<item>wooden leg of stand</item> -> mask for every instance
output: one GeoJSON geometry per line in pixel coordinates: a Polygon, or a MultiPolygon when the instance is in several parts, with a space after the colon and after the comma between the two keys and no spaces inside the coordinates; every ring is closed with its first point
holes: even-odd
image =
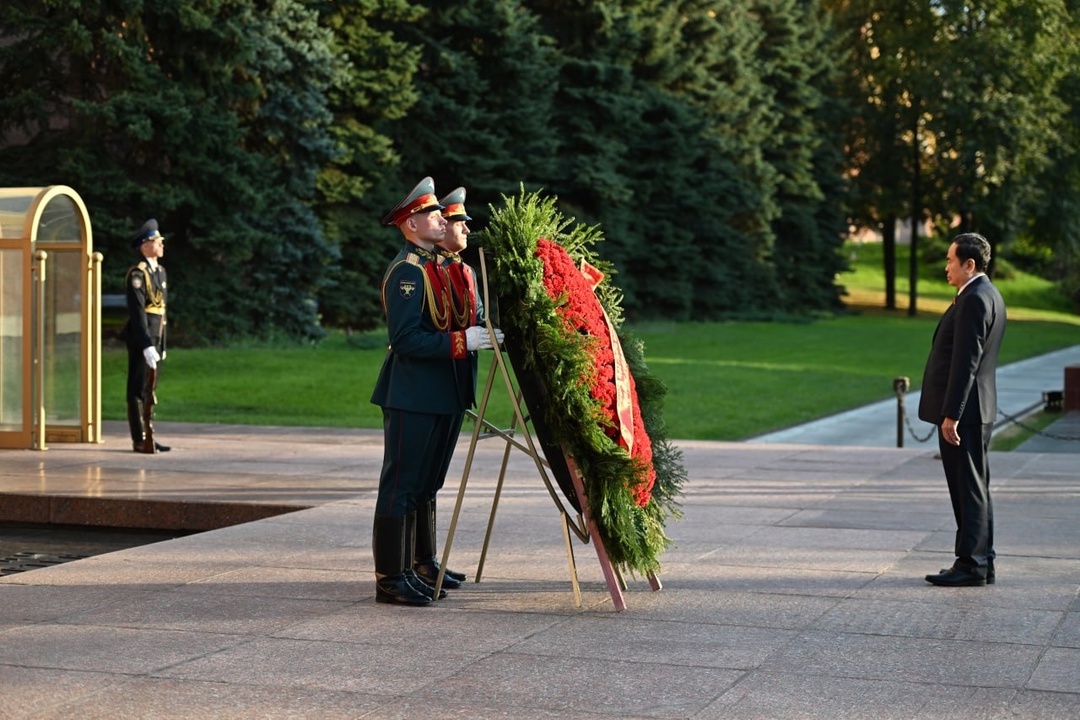
{"type": "Polygon", "coordinates": [[[625,592],[627,589],[627,585],[621,573],[617,568],[613,567],[613,571],[615,575],[616,579],[621,590],[625,592]]]}
{"type": "Polygon", "coordinates": [[[475,434],[474,442],[470,445],[451,520],[448,530],[439,571],[434,588],[434,597],[437,599],[441,590],[456,529],[462,506],[472,460],[475,450],[475,434]]]}
{"type": "Polygon", "coordinates": [[[584,492],[583,481],[576,465],[570,457],[566,456],[567,463],[570,473],[580,504],[582,508],[592,542],[616,611],[621,612],[627,608],[617,575],[607,554],[597,526],[588,510],[587,499],[584,492]]]}
{"type": "Polygon", "coordinates": [[[567,516],[562,513],[561,517],[562,532],[567,552],[567,557],[570,577],[571,581],[575,607],[580,608],[582,605],[582,601],[580,587],[576,569],[576,564],[574,556],[572,540],[568,523],[567,516]]]}
{"type": "Polygon", "coordinates": [[[647,576],[648,580],[653,591],[658,591],[662,590],[662,582],[658,579],[654,573],[650,572],[647,576]]]}
{"type": "Polygon", "coordinates": [[[499,476],[493,499],[481,554],[476,573],[475,582],[479,583],[481,579],[495,519],[498,505],[500,499],[506,473],[511,447],[510,443],[508,442],[505,449],[499,476]]]}

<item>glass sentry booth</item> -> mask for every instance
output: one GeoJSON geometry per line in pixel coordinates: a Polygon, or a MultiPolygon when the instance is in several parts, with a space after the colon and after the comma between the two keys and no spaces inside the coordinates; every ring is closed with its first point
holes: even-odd
{"type": "Polygon", "coordinates": [[[85,203],[71,187],[0,188],[0,448],[46,449],[49,442],[101,443],[101,254],[93,252],[91,225],[85,203]]]}

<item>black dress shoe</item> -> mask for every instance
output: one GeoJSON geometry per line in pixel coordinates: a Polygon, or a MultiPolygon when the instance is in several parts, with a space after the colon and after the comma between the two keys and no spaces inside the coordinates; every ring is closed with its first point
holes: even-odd
{"type": "MultiPolygon", "coordinates": [[[[986,577],[986,584],[991,585],[995,584],[996,580],[996,576],[995,572],[992,568],[988,573],[986,577]]],[[[944,568],[940,570],[941,575],[947,573],[953,570],[953,568],[944,568]]]]}
{"type": "Polygon", "coordinates": [[[413,587],[405,573],[401,573],[393,576],[376,578],[376,602],[394,604],[414,606],[423,606],[428,605],[432,602],[431,598],[413,587]]]}
{"type": "MultiPolygon", "coordinates": [[[[407,578],[408,583],[416,590],[430,600],[435,600],[434,587],[426,582],[411,569],[405,569],[404,574],[407,578]]],[[[438,599],[440,600],[444,599],[448,596],[445,589],[440,588],[438,599]]]]}
{"type": "MultiPolygon", "coordinates": [[[[416,575],[427,584],[433,587],[436,583],[440,567],[436,559],[430,559],[426,561],[418,563],[414,563],[413,569],[416,575]]],[[[453,576],[448,568],[444,574],[442,587],[448,589],[459,589],[462,582],[453,576]]],[[[461,575],[459,572],[454,574],[461,575]]]]}
{"type": "Polygon", "coordinates": [[[927,575],[925,578],[926,581],[938,586],[954,587],[973,586],[985,586],[987,582],[986,578],[981,577],[972,573],[962,570],[953,568],[945,572],[935,575],[927,575]]]}
{"type": "Polygon", "coordinates": [[[138,453],[151,454],[167,452],[171,450],[171,447],[163,445],[155,441],[153,451],[146,450],[142,442],[137,442],[133,443],[133,450],[138,453]]]}

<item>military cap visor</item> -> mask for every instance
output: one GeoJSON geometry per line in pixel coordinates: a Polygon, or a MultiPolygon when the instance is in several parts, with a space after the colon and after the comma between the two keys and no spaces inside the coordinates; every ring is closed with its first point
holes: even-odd
{"type": "Polygon", "coordinates": [[[442,210],[443,206],[438,201],[434,193],[434,183],[431,177],[424,177],[401,202],[382,219],[382,225],[387,226],[400,226],[408,218],[418,213],[442,210]]]}
{"type": "Polygon", "coordinates": [[[159,230],[158,222],[154,219],[149,219],[136,231],[132,238],[131,247],[138,248],[144,243],[161,237],[159,230]]]}
{"type": "Polygon", "coordinates": [[[466,196],[465,188],[459,187],[438,202],[445,207],[442,211],[443,217],[449,221],[471,221],[472,219],[466,212],[464,204],[466,196]]]}

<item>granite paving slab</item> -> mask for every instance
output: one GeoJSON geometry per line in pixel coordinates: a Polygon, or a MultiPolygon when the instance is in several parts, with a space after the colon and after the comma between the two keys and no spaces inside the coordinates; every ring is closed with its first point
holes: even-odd
{"type": "MultiPolygon", "coordinates": [[[[106,447],[12,454],[0,477],[50,494],[20,496],[38,502],[67,498],[105,502],[154,497],[197,508],[220,499],[268,508],[289,505],[292,511],[0,579],[0,716],[16,718],[412,718],[433,713],[450,718],[1072,718],[1080,704],[1080,542],[1071,526],[1078,505],[1074,466],[1052,453],[992,457],[998,476],[998,583],[984,588],[936,588],[922,578],[952,562],[953,522],[940,465],[925,448],[838,448],[789,444],[681,443],[690,473],[681,519],[668,524],[673,546],[662,558],[660,593],[640,577],[626,576],[626,612],[616,613],[592,544],[572,543],[582,601],[576,606],[559,515],[532,462],[515,454],[504,481],[480,583],[475,582],[501,463],[499,443],[482,442],[463,497],[449,562],[471,579],[431,608],[402,608],[374,603],[370,529],[382,434],[347,430],[162,425],[178,450],[160,457],[123,452],[123,427],[108,426],[106,447]]],[[[457,501],[464,450],[460,445],[439,502],[441,551],[457,501]]]]}

